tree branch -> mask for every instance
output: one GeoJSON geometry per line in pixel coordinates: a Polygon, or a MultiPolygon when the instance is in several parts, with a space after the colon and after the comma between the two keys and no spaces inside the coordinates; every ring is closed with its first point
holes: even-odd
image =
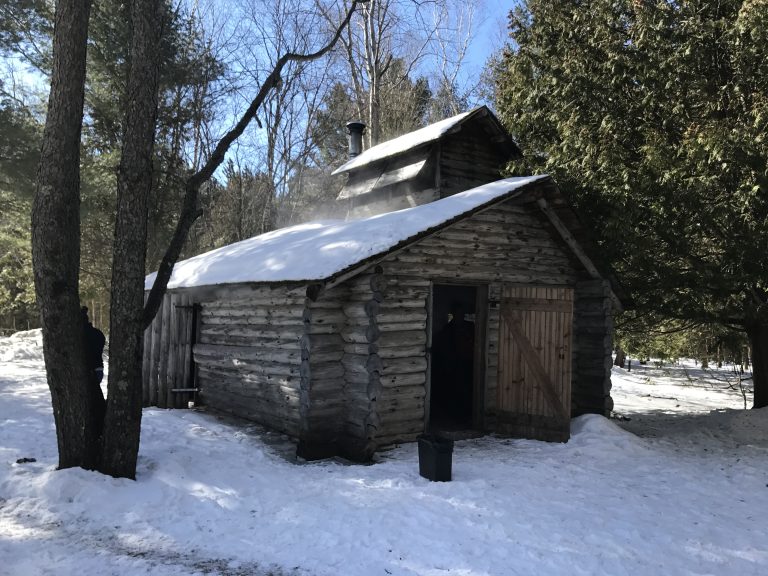
{"type": "Polygon", "coordinates": [[[242,134],[253,119],[271,90],[279,84],[281,73],[286,64],[292,61],[306,62],[320,58],[334,48],[352,17],[357,6],[363,0],[354,0],[341,23],[336,29],[334,35],[327,44],[315,52],[304,54],[289,52],[280,57],[262,84],[260,90],[235,126],[222,137],[204,166],[197,172],[189,177],[186,182],[182,210],[173,236],[163,257],[144,309],[144,328],[150,325],[159,308],[174,266],[180,254],[190,229],[200,214],[197,208],[198,193],[201,185],[210,179],[215,171],[222,163],[229,148],[242,134]]]}

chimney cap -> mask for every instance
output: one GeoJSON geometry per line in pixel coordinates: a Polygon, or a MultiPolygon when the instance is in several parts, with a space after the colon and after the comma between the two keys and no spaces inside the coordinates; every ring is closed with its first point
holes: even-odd
{"type": "Polygon", "coordinates": [[[346,124],[348,132],[348,154],[350,159],[357,157],[358,155],[362,153],[362,137],[365,131],[366,125],[360,121],[351,121],[346,124]]]}
{"type": "Polygon", "coordinates": [[[350,133],[357,133],[364,134],[366,126],[364,122],[358,120],[354,120],[347,123],[346,126],[350,133]]]}

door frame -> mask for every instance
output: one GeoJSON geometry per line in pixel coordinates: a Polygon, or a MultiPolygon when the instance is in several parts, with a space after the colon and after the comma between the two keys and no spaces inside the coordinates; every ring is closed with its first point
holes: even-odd
{"type": "Polygon", "coordinates": [[[472,401],[472,429],[481,431],[485,429],[485,402],[487,383],[487,373],[488,313],[490,284],[486,282],[464,281],[453,279],[431,279],[429,289],[427,301],[427,321],[426,356],[427,360],[425,404],[424,431],[428,431],[431,419],[431,410],[432,342],[434,310],[434,289],[435,285],[442,286],[470,287],[475,289],[475,323],[473,373],[472,384],[473,388],[472,401]]]}

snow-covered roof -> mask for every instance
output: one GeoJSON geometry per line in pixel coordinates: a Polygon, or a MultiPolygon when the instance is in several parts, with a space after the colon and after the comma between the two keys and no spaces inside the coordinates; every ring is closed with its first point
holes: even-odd
{"type": "Polygon", "coordinates": [[[334,171],[334,175],[346,172],[384,158],[396,155],[424,144],[437,140],[468,117],[484,107],[481,107],[443,120],[372,147],[347,162],[334,171]]]}
{"type": "MultiPolygon", "coordinates": [[[[325,280],[348,270],[365,261],[370,261],[467,213],[472,212],[521,190],[524,186],[548,178],[547,175],[503,179],[427,204],[357,220],[312,222],[289,227],[264,234],[205,253],[177,263],[168,285],[168,289],[223,284],[254,282],[279,282],[325,280]]],[[[145,290],[152,287],[156,273],[152,273],[145,278],[145,290]]]]}

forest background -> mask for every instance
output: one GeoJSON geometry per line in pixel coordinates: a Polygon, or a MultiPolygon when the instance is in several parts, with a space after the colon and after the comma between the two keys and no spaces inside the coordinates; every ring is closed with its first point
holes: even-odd
{"type": "MultiPolygon", "coordinates": [[[[568,3],[527,2],[515,6],[509,16],[506,45],[489,43],[500,3],[479,4],[453,1],[374,0],[356,15],[329,58],[290,64],[224,165],[201,190],[199,217],[184,247],[182,258],[287,225],[326,216],[341,183],[330,174],[346,158],[345,122],[360,118],[368,124],[367,146],[485,103],[497,111],[526,154],[510,173],[551,172],[571,196],[633,300],[629,311],[617,319],[618,343],[640,359],[686,357],[748,364],[755,352],[746,333],[753,317],[764,332],[767,270],[766,175],[766,4],[763,0],[669,3],[657,1],[568,3]]],[[[156,270],[180,213],[185,178],[200,168],[223,132],[236,120],[280,53],[312,45],[314,32],[331,30],[345,7],[335,2],[225,2],[166,3],[152,192],[149,206],[147,270],[156,270]]],[[[0,330],[6,332],[39,326],[32,275],[29,225],[51,65],[52,3],[45,0],[3,1],[0,9],[0,330]]],[[[102,2],[91,11],[81,163],[81,295],[98,326],[108,329],[112,244],[130,37],[126,2],[102,2]]]]}

